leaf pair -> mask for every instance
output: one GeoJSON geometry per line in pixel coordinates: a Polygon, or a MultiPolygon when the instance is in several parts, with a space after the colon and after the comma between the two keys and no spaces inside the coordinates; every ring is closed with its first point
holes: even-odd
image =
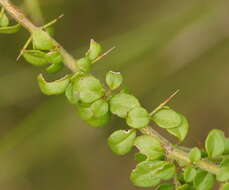
{"type": "Polygon", "coordinates": [[[26,61],[35,66],[45,66],[49,64],[51,64],[51,65],[47,67],[46,71],[49,73],[56,73],[60,71],[63,67],[63,62],[62,64],[63,59],[59,52],[55,51],[51,51],[47,53],[39,50],[27,50],[23,51],[23,57],[24,57],[26,61]]]}
{"type": "Polygon", "coordinates": [[[148,114],[147,110],[140,106],[140,104],[137,98],[130,94],[124,92],[120,92],[112,97],[110,100],[110,108],[112,113],[119,116],[119,117],[126,118],[127,125],[131,126],[130,127],[139,129],[147,126],[150,120],[149,114],[148,114]]]}
{"type": "Polygon", "coordinates": [[[106,125],[110,120],[110,115],[108,102],[102,99],[99,99],[92,103],[93,104],[87,105],[77,104],[78,111],[80,116],[89,124],[92,126],[97,127],[106,125]]]}
{"type": "Polygon", "coordinates": [[[183,141],[185,138],[188,132],[189,126],[187,119],[182,115],[169,108],[165,107],[156,112],[152,117],[152,120],[160,127],[165,129],[171,134],[175,136],[181,141],[183,141]]]}

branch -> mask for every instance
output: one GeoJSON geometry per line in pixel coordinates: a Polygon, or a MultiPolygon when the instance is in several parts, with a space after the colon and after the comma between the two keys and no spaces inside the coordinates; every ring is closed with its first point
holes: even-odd
{"type": "MultiPolygon", "coordinates": [[[[174,147],[170,142],[158,133],[151,127],[148,127],[141,129],[141,132],[146,135],[153,136],[157,138],[159,140],[166,151],[167,155],[168,158],[183,162],[190,163],[192,163],[191,162],[188,156],[188,153],[183,151],[178,148],[174,147]]],[[[216,175],[217,174],[219,170],[219,166],[214,163],[204,159],[201,159],[201,160],[195,163],[192,164],[201,169],[216,175]]]]}
{"type": "MultiPolygon", "coordinates": [[[[8,0],[0,0],[0,5],[2,5],[9,14],[19,23],[27,30],[31,33],[35,31],[40,29],[41,28],[36,26],[25,16],[26,15],[22,12],[16,7],[8,0]]],[[[80,70],[76,67],[75,60],[72,55],[69,54],[59,43],[46,32],[46,33],[52,41],[56,47],[58,47],[60,53],[63,57],[64,61],[64,63],[71,71],[76,72],[80,70]]]]}
{"type": "MultiPolygon", "coordinates": [[[[191,163],[190,159],[188,157],[188,153],[182,150],[178,147],[174,147],[168,140],[163,137],[153,129],[150,127],[146,127],[140,130],[143,134],[156,137],[161,143],[165,150],[167,154],[168,158],[184,162],[191,163]]],[[[19,10],[8,0],[0,0],[0,5],[2,5],[9,14],[27,30],[31,33],[41,28],[36,26],[19,10]]],[[[76,72],[80,70],[76,67],[75,60],[60,44],[47,33],[47,34],[53,42],[59,49],[61,55],[63,56],[65,65],[66,65],[71,71],[76,72]]],[[[215,164],[214,163],[204,159],[201,160],[195,163],[193,163],[195,166],[200,168],[213,174],[217,174],[219,170],[219,166],[215,164]]],[[[155,109],[151,114],[152,115],[153,114],[160,109],[172,99],[172,98],[179,92],[177,91],[173,94],[155,109]]]]}

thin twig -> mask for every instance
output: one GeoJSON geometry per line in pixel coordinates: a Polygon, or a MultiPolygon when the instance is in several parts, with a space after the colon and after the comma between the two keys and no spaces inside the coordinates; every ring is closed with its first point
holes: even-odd
{"type": "Polygon", "coordinates": [[[16,60],[18,61],[26,49],[29,45],[32,40],[32,39],[31,35],[24,45],[20,51],[20,52],[16,60]]]}
{"type": "Polygon", "coordinates": [[[43,29],[45,29],[49,27],[57,22],[62,18],[64,17],[64,14],[61,14],[61,15],[57,17],[57,18],[53,20],[41,27],[43,29]]]}
{"type": "Polygon", "coordinates": [[[109,53],[115,49],[115,47],[113,47],[109,49],[101,55],[91,62],[94,63],[95,63],[101,59],[105,56],[109,54],[109,53]]]}
{"type": "MultiPolygon", "coordinates": [[[[35,26],[25,15],[23,12],[22,12],[14,5],[8,0],[0,0],[0,5],[2,5],[7,12],[19,23],[32,34],[35,31],[40,30],[40,27],[35,26]]],[[[46,34],[50,39],[53,43],[58,49],[60,53],[63,57],[64,59],[64,63],[72,72],[76,72],[80,70],[79,69],[76,65],[75,62],[75,60],[72,55],[67,52],[59,43],[46,32],[46,34]]]]}
{"type": "MultiPolygon", "coordinates": [[[[158,133],[151,127],[146,127],[140,130],[143,134],[156,137],[161,143],[165,149],[168,157],[175,160],[185,162],[191,163],[188,156],[187,152],[185,152],[176,147],[173,146],[167,139],[163,137],[158,133]]],[[[40,30],[40,28],[36,26],[20,11],[8,0],[0,0],[0,3],[9,14],[26,29],[31,33],[32,33],[37,30],[40,30]]],[[[75,60],[60,44],[47,33],[46,33],[57,47],[58,47],[61,54],[64,58],[64,62],[67,67],[74,72],[80,70],[76,67],[75,60]]],[[[200,168],[213,174],[217,174],[219,170],[219,166],[207,160],[201,159],[201,160],[195,163],[195,166],[200,168]]],[[[179,91],[178,89],[175,93],[174,93],[155,109],[151,114],[155,113],[157,111],[167,104],[179,91]]],[[[112,50],[115,48],[112,48],[106,52],[101,56],[95,60],[95,62],[100,59],[106,55],[112,50]]]]}
{"type": "Polygon", "coordinates": [[[179,89],[177,90],[172,94],[164,101],[150,113],[150,116],[154,115],[155,113],[161,109],[169,102],[173,99],[180,90],[179,89]]]}

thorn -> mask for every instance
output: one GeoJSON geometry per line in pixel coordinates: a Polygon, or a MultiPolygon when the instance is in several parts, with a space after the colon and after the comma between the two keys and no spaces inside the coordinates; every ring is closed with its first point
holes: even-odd
{"type": "Polygon", "coordinates": [[[62,18],[64,17],[64,14],[59,15],[56,19],[53,20],[41,27],[41,29],[45,29],[49,27],[54,24],[62,18]]]}
{"type": "Polygon", "coordinates": [[[150,117],[151,116],[157,112],[157,111],[161,109],[169,102],[177,95],[180,90],[178,89],[173,93],[164,101],[155,109],[150,113],[150,117]]]}
{"type": "Polygon", "coordinates": [[[32,39],[31,35],[24,45],[21,50],[16,60],[17,61],[18,61],[26,49],[30,43],[32,39]]]}
{"type": "MultiPolygon", "coordinates": [[[[113,47],[109,49],[101,55],[91,62],[94,63],[98,61],[107,55],[117,47],[113,47]]],[[[94,41],[93,38],[92,40],[94,41]]]]}

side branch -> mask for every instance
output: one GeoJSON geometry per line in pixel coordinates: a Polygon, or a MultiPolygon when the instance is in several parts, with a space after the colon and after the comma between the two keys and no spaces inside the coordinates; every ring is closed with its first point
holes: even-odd
{"type": "MultiPolygon", "coordinates": [[[[0,0],[0,5],[2,5],[7,12],[19,23],[27,30],[31,33],[35,31],[40,29],[40,27],[35,26],[25,15],[24,13],[23,13],[8,0],[0,0]]],[[[62,55],[64,59],[64,63],[72,72],[76,72],[80,70],[76,67],[75,60],[59,43],[46,32],[46,33],[53,42],[55,46],[59,49],[60,54],[62,55]]]]}
{"type": "MultiPolygon", "coordinates": [[[[164,148],[166,152],[168,157],[175,160],[188,163],[191,163],[187,153],[179,149],[179,146],[178,148],[173,146],[170,142],[159,134],[151,127],[148,127],[141,129],[141,131],[143,134],[156,137],[161,143],[164,148]]],[[[192,164],[199,168],[206,171],[216,175],[217,174],[219,170],[219,166],[214,163],[204,159],[200,159],[202,160],[192,164]]]]}

